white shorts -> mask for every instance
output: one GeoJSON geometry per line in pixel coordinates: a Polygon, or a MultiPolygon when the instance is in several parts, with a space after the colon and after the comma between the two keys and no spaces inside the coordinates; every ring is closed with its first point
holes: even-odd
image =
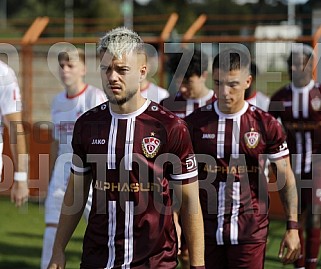
{"type": "MultiPolygon", "coordinates": [[[[46,199],[45,206],[45,222],[46,224],[51,223],[58,224],[62,205],[65,192],[65,191],[61,189],[57,189],[52,195],[48,195],[46,199]]],[[[91,209],[92,201],[92,188],[91,186],[88,198],[84,211],[83,215],[86,220],[87,221],[88,221],[89,215],[91,209]]]]}
{"type": "MultiPolygon", "coordinates": [[[[52,177],[50,181],[47,195],[45,203],[45,224],[51,223],[58,224],[61,210],[66,189],[68,184],[70,173],[70,161],[69,163],[65,163],[63,167],[56,165],[55,166],[52,177]]],[[[92,202],[92,185],[90,188],[88,199],[83,214],[87,222],[91,208],[92,202]]]]}

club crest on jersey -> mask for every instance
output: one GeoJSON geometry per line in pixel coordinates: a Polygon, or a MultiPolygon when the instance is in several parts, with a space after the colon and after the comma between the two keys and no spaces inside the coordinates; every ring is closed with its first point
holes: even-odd
{"type": "Polygon", "coordinates": [[[313,109],[313,110],[318,111],[320,110],[321,106],[321,99],[317,96],[315,97],[311,100],[311,105],[313,109]]]}
{"type": "Polygon", "coordinates": [[[244,134],[244,139],[247,147],[251,149],[256,147],[258,144],[260,140],[260,134],[258,132],[254,131],[254,128],[251,128],[251,131],[244,134]]]}
{"type": "Polygon", "coordinates": [[[142,148],[144,155],[148,158],[154,158],[158,152],[160,147],[161,141],[153,135],[155,135],[152,131],[151,136],[143,138],[142,143],[142,148]]]}

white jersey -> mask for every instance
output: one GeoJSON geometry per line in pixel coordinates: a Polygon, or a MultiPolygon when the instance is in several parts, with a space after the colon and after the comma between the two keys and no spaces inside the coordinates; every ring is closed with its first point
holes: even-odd
{"type": "Polygon", "coordinates": [[[149,82],[147,87],[145,89],[141,89],[141,94],[143,97],[148,99],[157,103],[159,103],[164,99],[168,97],[169,97],[169,92],[165,89],[151,82],[149,82]]]}
{"type": "MultiPolygon", "coordinates": [[[[58,154],[53,171],[46,200],[46,206],[45,219],[46,223],[58,223],[62,203],[64,195],[69,179],[71,164],[73,149],[72,151],[71,143],[74,125],[79,116],[88,110],[106,101],[107,99],[105,93],[101,90],[90,85],[86,85],[84,89],[77,95],[71,98],[67,96],[65,91],[57,94],[52,103],[52,120],[54,125],[53,132],[53,138],[59,142],[58,154]]],[[[91,205],[91,198],[89,198],[85,210],[85,214],[88,215],[91,205]]]]}
{"type": "Polygon", "coordinates": [[[10,114],[18,112],[21,112],[22,108],[21,101],[21,96],[20,89],[18,83],[17,78],[12,68],[11,68],[6,64],[0,60],[0,116],[1,120],[0,137],[0,177],[2,170],[2,163],[3,141],[2,135],[3,131],[3,126],[2,121],[4,115],[10,114]]]}
{"type": "Polygon", "coordinates": [[[101,90],[90,85],[86,85],[84,89],[77,95],[73,97],[67,97],[66,92],[62,92],[57,95],[54,99],[52,103],[52,121],[54,125],[53,136],[55,140],[59,141],[59,147],[58,156],[65,153],[72,153],[71,141],[75,122],[78,118],[81,115],[88,110],[106,101],[107,99],[105,93],[101,90]]]}
{"type": "Polygon", "coordinates": [[[257,91],[255,95],[248,99],[246,99],[247,102],[260,108],[264,111],[268,111],[269,108],[270,98],[261,92],[257,91]]]}

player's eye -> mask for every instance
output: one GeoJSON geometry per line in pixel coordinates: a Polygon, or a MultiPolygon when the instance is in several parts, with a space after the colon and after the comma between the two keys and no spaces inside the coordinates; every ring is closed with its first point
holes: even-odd
{"type": "Polygon", "coordinates": [[[110,68],[106,66],[102,65],[100,65],[100,70],[104,72],[108,72],[106,71],[110,70],[110,68]]]}
{"type": "Polygon", "coordinates": [[[125,74],[129,72],[129,68],[127,67],[120,67],[119,66],[118,71],[120,74],[125,74]]]}
{"type": "Polygon", "coordinates": [[[214,80],[214,84],[217,86],[221,86],[223,83],[222,82],[218,80],[214,80]]]}

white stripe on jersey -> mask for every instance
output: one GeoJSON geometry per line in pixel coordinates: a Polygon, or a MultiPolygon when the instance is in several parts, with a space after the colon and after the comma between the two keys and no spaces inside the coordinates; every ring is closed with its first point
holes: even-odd
{"type": "Polygon", "coordinates": [[[121,268],[124,269],[129,269],[133,258],[133,229],[134,209],[134,202],[132,201],[127,201],[125,207],[125,229],[124,234],[125,232],[124,252],[124,262],[121,268]]]}
{"type": "Polygon", "coordinates": [[[277,159],[287,155],[289,155],[289,150],[287,149],[285,150],[283,150],[277,153],[272,154],[268,154],[268,158],[272,160],[273,159],[277,159]]]}
{"type": "Polygon", "coordinates": [[[172,174],[170,175],[173,180],[181,180],[188,179],[194,177],[198,175],[198,170],[195,171],[183,174],[174,175],[172,174]]]}
{"type": "Polygon", "coordinates": [[[190,115],[195,109],[194,108],[194,102],[195,104],[194,100],[190,99],[187,99],[186,102],[186,116],[190,115]]]}
{"type": "Polygon", "coordinates": [[[224,149],[225,135],[225,131],[226,119],[223,117],[219,117],[218,123],[217,140],[217,158],[224,158],[224,149]]]}
{"type": "Polygon", "coordinates": [[[114,267],[115,257],[115,244],[116,224],[117,224],[116,217],[116,201],[108,201],[108,211],[109,215],[108,222],[108,252],[109,250],[107,265],[106,264],[106,269],[109,269],[114,267]]]}
{"type": "Polygon", "coordinates": [[[235,158],[239,158],[239,150],[240,132],[240,127],[241,117],[239,116],[234,119],[233,120],[232,140],[232,157],[235,158]]]}
{"type": "Polygon", "coordinates": [[[309,92],[311,91],[307,90],[302,92],[302,106],[303,118],[308,118],[309,116],[309,92]]]}
{"type": "Polygon", "coordinates": [[[233,187],[232,196],[233,202],[231,219],[230,236],[231,244],[233,245],[238,244],[238,220],[240,204],[240,182],[233,182],[233,187]]]}
{"type": "Polygon", "coordinates": [[[217,223],[218,227],[217,225],[216,237],[217,245],[222,245],[224,244],[223,237],[223,227],[224,221],[225,203],[225,191],[226,183],[224,182],[219,182],[218,201],[217,223]]]}
{"type": "Polygon", "coordinates": [[[299,119],[299,92],[295,91],[292,91],[292,110],[293,118],[297,119],[298,117],[299,119]]]}
{"type": "Polygon", "coordinates": [[[300,132],[296,132],[296,148],[297,152],[296,157],[296,167],[295,172],[296,174],[300,174],[301,172],[301,167],[302,151],[302,142],[303,144],[302,134],[300,132]]]}
{"type": "Polygon", "coordinates": [[[133,149],[134,139],[135,121],[136,118],[134,117],[132,118],[128,118],[127,121],[126,135],[125,148],[125,169],[128,170],[132,170],[133,149]]]}
{"type": "Polygon", "coordinates": [[[88,167],[79,167],[75,166],[72,162],[71,164],[71,168],[76,172],[81,173],[85,173],[87,172],[92,168],[88,167]]]}
{"type": "Polygon", "coordinates": [[[108,164],[108,169],[116,169],[116,148],[117,136],[118,122],[118,118],[114,117],[112,117],[112,118],[109,135],[108,144],[108,150],[107,154],[108,158],[107,162],[108,164]]]}
{"type": "Polygon", "coordinates": [[[306,151],[305,162],[305,166],[304,171],[305,173],[309,173],[311,171],[312,153],[312,143],[311,132],[306,132],[305,135],[305,145],[306,151]]]}

